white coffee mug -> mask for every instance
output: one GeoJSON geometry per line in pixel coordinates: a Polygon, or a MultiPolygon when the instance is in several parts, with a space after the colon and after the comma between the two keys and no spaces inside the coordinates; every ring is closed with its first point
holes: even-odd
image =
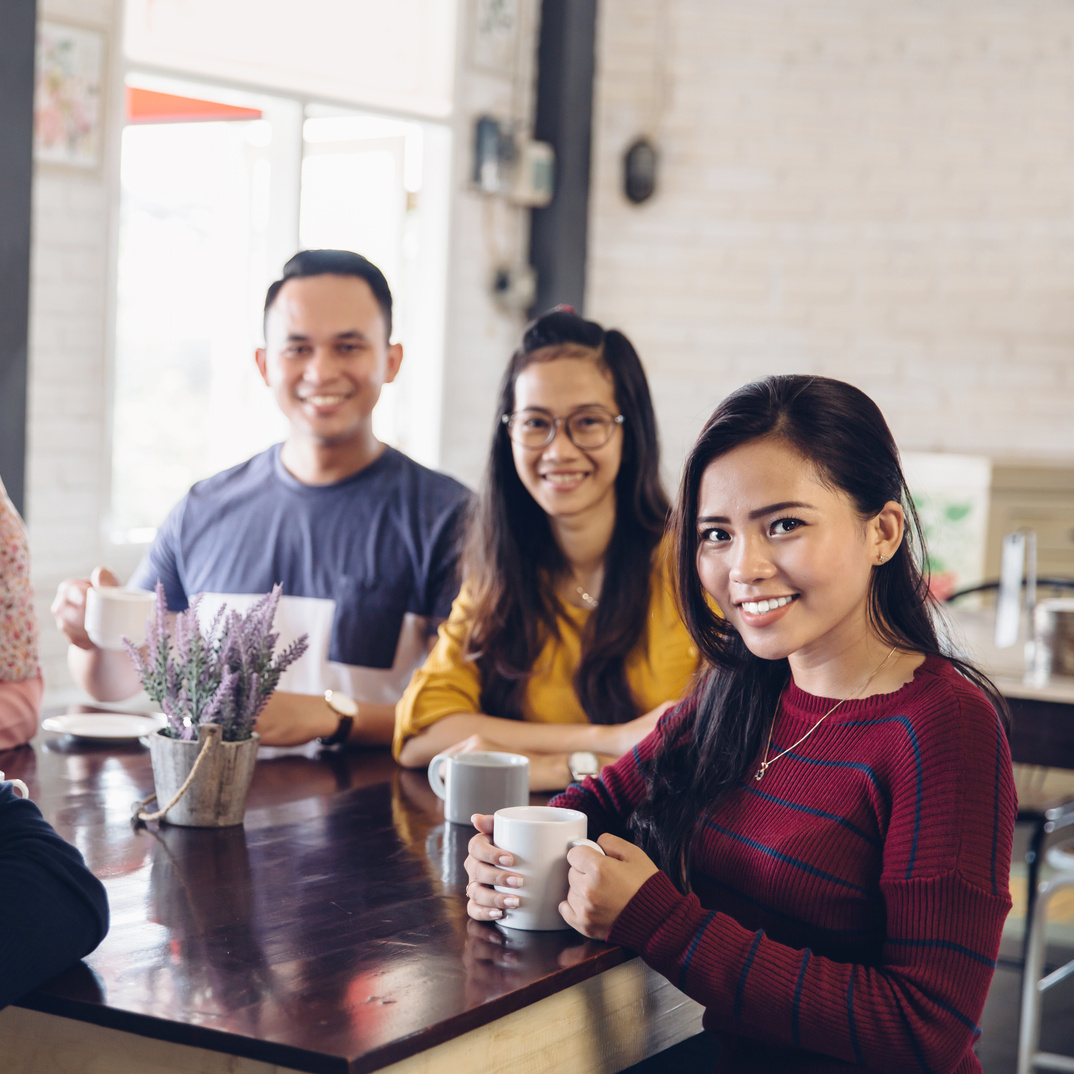
{"type": "Polygon", "coordinates": [[[140,645],[145,641],[147,619],[152,613],[155,597],[154,592],[107,586],[91,586],[86,593],[85,624],[87,633],[95,645],[103,649],[120,650],[124,648],[122,640],[125,636],[133,645],[140,645]]]}
{"type": "Polygon", "coordinates": [[[505,752],[476,751],[436,755],[428,766],[429,785],[444,802],[445,819],[453,823],[470,825],[474,813],[491,814],[504,807],[525,805],[529,800],[529,762],[527,757],[505,752]]]}
{"type": "Polygon", "coordinates": [[[494,817],[493,844],[511,853],[515,860],[509,871],[523,876],[523,887],[496,887],[497,891],[517,896],[520,902],[518,908],[504,910],[504,916],[496,923],[508,928],[532,931],[562,930],[569,927],[559,912],[559,904],[567,897],[569,866],[566,853],[574,846],[585,845],[605,854],[599,845],[587,837],[587,816],[579,811],[560,807],[524,806],[498,810],[494,817]]]}
{"type": "Polygon", "coordinates": [[[27,785],[22,781],[18,779],[13,779],[7,780],[3,771],[0,771],[0,783],[7,781],[11,783],[19,795],[24,798],[29,798],[29,793],[27,785]]]}

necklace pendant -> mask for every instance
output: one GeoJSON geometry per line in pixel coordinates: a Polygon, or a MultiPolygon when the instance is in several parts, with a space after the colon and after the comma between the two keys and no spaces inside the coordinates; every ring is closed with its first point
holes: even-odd
{"type": "Polygon", "coordinates": [[[767,765],[762,765],[762,767],[758,769],[754,776],[755,781],[760,781],[764,775],[767,765]]]}

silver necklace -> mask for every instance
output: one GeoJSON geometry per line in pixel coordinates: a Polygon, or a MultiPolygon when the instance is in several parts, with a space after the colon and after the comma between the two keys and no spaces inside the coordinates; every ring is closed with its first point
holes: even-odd
{"type": "Polygon", "coordinates": [[[592,596],[584,590],[582,586],[575,584],[575,590],[583,602],[588,608],[595,609],[599,606],[599,599],[592,596]]]}
{"type": "Polygon", "coordinates": [[[809,730],[795,742],[769,759],[769,754],[774,726],[780,707],[784,690],[780,692],[770,726],[764,757],[759,768],[754,775],[755,781],[760,781],[771,766],[782,757],[793,750],[812,735],[825,719],[829,716],[845,702],[863,693],[896,651],[897,646],[893,646],[886,656],[857,690],[836,702],[809,730]]]}

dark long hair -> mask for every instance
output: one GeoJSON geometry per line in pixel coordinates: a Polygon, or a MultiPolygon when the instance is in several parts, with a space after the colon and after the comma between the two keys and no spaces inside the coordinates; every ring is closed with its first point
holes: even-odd
{"type": "Polygon", "coordinates": [[[561,307],[540,316],[527,327],[502,379],[489,459],[467,535],[463,555],[463,573],[473,592],[474,610],[467,650],[482,671],[482,710],[500,717],[521,718],[524,688],[546,639],[560,636],[554,582],[568,568],[543,510],[532,498],[517,474],[503,415],[514,411],[516,379],[529,364],[566,356],[593,359],[612,379],[616,402],[624,417],[622,457],[615,483],[616,521],[604,563],[604,582],[599,605],[589,617],[582,636],[581,659],[574,676],[574,689],[591,723],[621,723],[640,714],[625,674],[625,660],[640,638],[648,619],[653,559],[665,529],[669,507],[659,476],[659,450],[655,418],[646,377],[633,346],[621,332],[606,329],[561,307]]]}
{"type": "MultiPolygon", "coordinates": [[[[635,838],[684,891],[688,890],[693,831],[743,779],[762,747],[774,709],[790,675],[788,660],[765,660],[750,653],[734,628],[713,612],[697,570],[699,489],[706,467],[732,449],[760,438],[779,438],[814,465],[825,483],[848,494],[863,521],[875,517],[889,500],[902,504],[906,516],[905,537],[890,560],[873,570],[868,597],[868,620],[884,643],[930,655],[952,656],[942,651],[931,613],[935,606],[924,570],[925,550],[920,524],[903,474],[896,444],[878,407],[864,393],[849,384],[817,375],[772,376],[750,383],[727,397],[712,415],[686,461],[674,518],[678,593],[685,624],[703,656],[704,668],[678,722],[666,732],[665,742],[646,771],[647,794],[630,821],[635,838]]],[[[987,693],[1005,723],[1009,720],[1006,703],[991,682],[970,664],[953,658],[958,670],[987,693]]]]}

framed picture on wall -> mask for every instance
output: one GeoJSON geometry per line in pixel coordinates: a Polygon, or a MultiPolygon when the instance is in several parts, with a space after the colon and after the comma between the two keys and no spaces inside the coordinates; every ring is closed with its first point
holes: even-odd
{"type": "Polygon", "coordinates": [[[37,26],[35,65],[34,128],[34,158],[37,163],[54,164],[85,170],[94,170],[101,164],[106,40],[102,31],[43,20],[37,26]]]}

